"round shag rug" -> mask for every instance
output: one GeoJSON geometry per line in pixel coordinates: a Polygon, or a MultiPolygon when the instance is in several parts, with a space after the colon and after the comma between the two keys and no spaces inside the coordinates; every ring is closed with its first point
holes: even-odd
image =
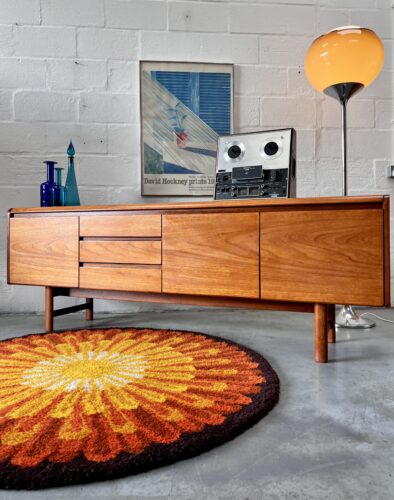
{"type": "Polygon", "coordinates": [[[271,410],[279,399],[279,379],[262,355],[233,342],[199,333],[135,328],[119,329],[112,328],[35,334],[0,342],[0,488],[29,489],[52,487],[123,477],[191,457],[230,440],[255,423],[271,410]]]}

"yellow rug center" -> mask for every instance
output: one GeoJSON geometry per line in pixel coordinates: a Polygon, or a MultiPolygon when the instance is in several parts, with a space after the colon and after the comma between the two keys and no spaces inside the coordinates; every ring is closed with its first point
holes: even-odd
{"type": "Polygon", "coordinates": [[[116,374],[120,370],[116,364],[103,361],[99,360],[88,360],[86,361],[76,361],[65,366],[64,370],[62,372],[63,377],[75,379],[84,378],[82,379],[91,378],[98,378],[107,375],[111,375],[116,374]]]}
{"type": "Polygon", "coordinates": [[[94,387],[103,390],[111,386],[121,387],[130,383],[135,379],[142,379],[147,365],[142,356],[130,354],[109,353],[105,351],[98,352],[91,351],[84,353],[76,353],[72,356],[59,356],[49,361],[41,361],[23,373],[22,384],[27,386],[49,390],[56,390],[61,389],[70,392],[78,389],[90,392],[94,387]]]}

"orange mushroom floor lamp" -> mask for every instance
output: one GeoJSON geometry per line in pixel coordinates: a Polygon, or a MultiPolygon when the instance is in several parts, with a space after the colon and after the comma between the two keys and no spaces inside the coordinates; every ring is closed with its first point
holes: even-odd
{"type": "MultiPolygon", "coordinates": [[[[384,48],[380,39],[372,30],[355,26],[347,26],[334,29],[314,40],[306,54],[304,63],[306,76],[313,87],[319,91],[340,101],[342,112],[342,152],[343,174],[343,194],[345,197],[348,193],[347,162],[347,126],[346,109],[349,98],[372,82],[378,76],[384,61],[384,48]]],[[[344,305],[336,319],[337,327],[358,328],[369,328],[375,326],[374,322],[359,316],[350,305],[344,305]]]]}

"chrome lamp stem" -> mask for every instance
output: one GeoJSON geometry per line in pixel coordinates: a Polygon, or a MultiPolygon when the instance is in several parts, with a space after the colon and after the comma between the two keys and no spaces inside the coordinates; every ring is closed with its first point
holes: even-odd
{"type": "MultiPolygon", "coordinates": [[[[326,94],[340,102],[342,113],[342,168],[342,192],[343,196],[348,196],[347,157],[347,131],[346,108],[349,98],[364,87],[359,83],[349,82],[347,83],[339,83],[328,88],[323,92],[326,94]]],[[[353,308],[353,306],[346,304],[344,304],[335,319],[335,326],[338,328],[371,328],[377,325],[375,322],[369,319],[360,317],[353,308]]]]}
{"type": "MultiPolygon", "coordinates": [[[[347,156],[347,104],[349,97],[362,88],[362,85],[350,82],[351,83],[346,83],[334,85],[326,89],[325,93],[337,99],[341,103],[342,127],[342,153],[343,175],[343,195],[348,196],[347,156]]],[[[343,305],[336,317],[336,322],[335,326],[338,328],[344,328],[363,329],[375,327],[376,323],[368,319],[358,315],[351,305],[343,305]]]]}
{"type": "Polygon", "coordinates": [[[342,120],[342,153],[343,175],[343,195],[346,196],[348,195],[347,171],[347,117],[346,113],[347,99],[343,98],[341,101],[341,106],[342,114],[341,112],[342,120]]]}

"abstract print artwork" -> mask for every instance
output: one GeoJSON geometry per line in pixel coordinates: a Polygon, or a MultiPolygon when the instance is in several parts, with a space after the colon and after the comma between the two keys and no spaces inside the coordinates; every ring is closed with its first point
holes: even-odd
{"type": "Polygon", "coordinates": [[[233,66],[224,64],[149,62],[145,61],[140,63],[141,129],[142,181],[142,194],[164,196],[211,196],[214,190],[217,143],[218,136],[232,133],[233,109],[233,66]]]}

